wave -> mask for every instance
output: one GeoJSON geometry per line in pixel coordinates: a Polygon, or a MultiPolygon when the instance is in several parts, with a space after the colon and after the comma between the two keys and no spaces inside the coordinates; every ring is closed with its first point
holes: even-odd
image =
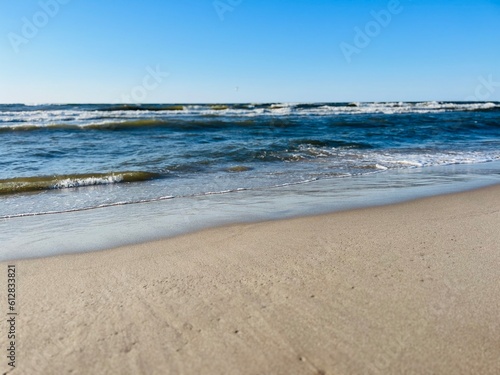
{"type": "MultiPolygon", "coordinates": [[[[106,121],[83,124],[45,124],[35,125],[31,124],[0,126],[0,133],[7,132],[22,132],[52,130],[50,131],[65,130],[81,131],[88,130],[96,130],[111,131],[155,128],[166,128],[186,130],[193,129],[209,129],[226,128],[234,126],[254,126],[257,122],[247,118],[236,121],[229,121],[222,119],[209,119],[205,118],[193,119],[177,119],[145,118],[145,119],[110,121],[106,121]]],[[[275,121],[273,122],[262,122],[262,126],[284,126],[291,125],[291,122],[285,121],[275,121]]]]}
{"type": "Polygon", "coordinates": [[[105,185],[130,182],[138,182],[150,180],[161,177],[159,174],[148,172],[134,171],[136,172],[115,172],[105,173],[81,174],[50,176],[24,177],[0,180],[0,195],[5,195],[21,193],[70,188],[98,185],[105,185]]]}
{"type": "Polygon", "coordinates": [[[277,103],[257,104],[242,104],[158,105],[109,105],[105,106],[87,105],[76,105],[60,108],[36,108],[27,111],[25,107],[16,107],[0,105],[0,132],[19,131],[30,131],[44,129],[73,129],[77,130],[86,129],[118,130],[140,127],[167,127],[172,126],[178,128],[202,127],[206,128],[233,125],[251,125],[255,123],[281,126],[284,123],[289,123],[308,117],[332,117],[341,116],[345,118],[368,115],[430,114],[461,112],[470,113],[482,112],[495,113],[500,112],[500,102],[404,102],[360,103],[277,103]],[[273,120],[281,123],[272,124],[273,120]]]}
{"type": "Polygon", "coordinates": [[[50,130],[64,130],[81,129],[83,126],[64,124],[37,125],[30,124],[28,125],[20,125],[4,126],[0,126],[0,133],[9,132],[27,132],[31,131],[50,130]]]}
{"type": "MultiPolygon", "coordinates": [[[[0,133],[17,132],[50,131],[122,131],[140,129],[168,129],[185,131],[196,130],[226,129],[248,127],[271,128],[302,128],[309,124],[294,117],[284,116],[263,118],[249,117],[235,117],[231,116],[223,117],[211,114],[201,116],[181,118],[158,117],[137,119],[119,119],[115,118],[109,119],[91,119],[95,121],[79,124],[64,123],[30,124],[20,122],[2,125],[0,120],[0,133]]],[[[388,117],[380,118],[375,117],[369,121],[354,118],[347,120],[339,118],[325,125],[329,127],[337,127],[360,128],[393,126],[388,117]]],[[[484,127],[498,127],[498,121],[489,122],[485,120],[479,122],[475,121],[461,122],[460,126],[464,129],[469,127],[474,129],[484,127]]],[[[495,111],[500,109],[492,108],[490,109],[476,109],[480,111],[495,111]]],[[[423,117],[418,121],[425,121],[423,117]]],[[[336,143],[330,146],[337,147],[336,143]]]]}
{"type": "Polygon", "coordinates": [[[475,112],[500,112],[500,106],[496,106],[494,107],[490,107],[478,108],[471,111],[475,112]]]}
{"type": "Polygon", "coordinates": [[[353,148],[358,149],[370,149],[374,147],[368,143],[358,142],[351,142],[338,140],[334,140],[328,139],[329,140],[307,139],[299,139],[291,142],[294,147],[295,145],[299,149],[305,146],[309,146],[327,148],[325,147],[332,148],[338,148],[349,149],[353,148]]]}
{"type": "Polygon", "coordinates": [[[172,122],[160,119],[139,119],[141,120],[121,121],[113,121],[97,123],[83,124],[80,125],[76,124],[65,124],[29,125],[0,126],[0,132],[23,132],[32,131],[55,130],[123,130],[137,128],[168,127],[172,122]]]}
{"type": "Polygon", "coordinates": [[[107,106],[95,108],[96,111],[110,112],[123,111],[182,111],[185,109],[184,105],[175,104],[163,105],[152,105],[130,104],[122,104],[124,105],[107,106]]]}

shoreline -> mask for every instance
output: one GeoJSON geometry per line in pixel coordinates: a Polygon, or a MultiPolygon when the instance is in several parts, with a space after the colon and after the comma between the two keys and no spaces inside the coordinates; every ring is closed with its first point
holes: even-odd
{"type": "MultiPolygon", "coordinates": [[[[160,240],[102,251],[0,263],[5,268],[12,263],[16,264],[19,281],[19,365],[15,372],[28,373],[33,369],[49,374],[87,371],[105,373],[206,373],[341,374],[356,373],[387,374],[432,372],[496,374],[500,369],[498,355],[500,289],[496,281],[500,259],[498,225],[500,221],[500,185],[470,191],[437,196],[388,205],[289,219],[218,227],[160,240]]],[[[8,370],[4,359],[1,369],[8,370]]],[[[0,325],[6,333],[6,321],[0,325]]]]}
{"type": "Polygon", "coordinates": [[[500,162],[478,164],[444,166],[349,177],[319,180],[303,184],[257,190],[247,190],[230,193],[176,198],[148,203],[128,204],[48,215],[18,217],[0,220],[0,240],[2,247],[1,261],[16,259],[31,259],[68,254],[102,251],[116,247],[170,238],[206,229],[240,223],[253,223],[303,217],[398,203],[433,196],[470,190],[499,183],[498,172],[500,162]]]}

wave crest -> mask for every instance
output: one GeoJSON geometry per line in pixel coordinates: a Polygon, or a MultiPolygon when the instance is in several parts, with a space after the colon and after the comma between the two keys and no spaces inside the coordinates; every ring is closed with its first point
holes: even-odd
{"type": "Polygon", "coordinates": [[[55,176],[25,177],[0,180],[0,195],[6,195],[20,193],[80,187],[98,185],[105,185],[128,182],[139,182],[159,178],[158,174],[147,172],[135,171],[137,172],[116,172],[106,173],[84,174],[65,175],[55,176]]]}

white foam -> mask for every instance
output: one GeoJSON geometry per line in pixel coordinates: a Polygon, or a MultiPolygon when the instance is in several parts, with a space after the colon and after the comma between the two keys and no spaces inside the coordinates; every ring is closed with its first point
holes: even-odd
{"type": "Polygon", "coordinates": [[[59,181],[51,187],[54,189],[73,188],[78,187],[98,185],[104,185],[118,183],[123,181],[123,176],[119,175],[112,175],[104,177],[93,177],[77,179],[72,179],[70,178],[59,181]]]}
{"type": "Polygon", "coordinates": [[[228,117],[284,116],[292,114],[299,116],[310,116],[364,114],[438,113],[450,111],[463,111],[486,110],[500,108],[500,104],[492,102],[468,103],[456,103],[431,101],[418,103],[402,102],[362,103],[353,103],[343,106],[329,104],[307,107],[299,107],[302,103],[279,103],[273,104],[268,107],[256,107],[251,105],[246,108],[234,108],[229,105],[227,109],[221,110],[214,109],[209,105],[185,105],[183,111],[174,111],[128,110],[110,111],[67,109],[24,111],[6,111],[0,112],[0,122],[9,125],[20,121],[27,126],[38,125],[42,126],[64,124],[81,126],[109,121],[124,120],[135,120],[155,118],[188,118],[195,116],[228,117]]]}
{"type": "Polygon", "coordinates": [[[375,153],[365,153],[364,158],[370,159],[371,158],[375,159],[378,165],[384,165],[391,169],[395,168],[416,167],[425,167],[445,165],[462,164],[482,163],[500,160],[500,149],[499,151],[483,152],[478,152],[472,151],[459,153],[452,151],[447,152],[443,151],[438,151],[431,153],[419,154],[421,153],[403,153],[395,152],[379,154],[375,153]]]}

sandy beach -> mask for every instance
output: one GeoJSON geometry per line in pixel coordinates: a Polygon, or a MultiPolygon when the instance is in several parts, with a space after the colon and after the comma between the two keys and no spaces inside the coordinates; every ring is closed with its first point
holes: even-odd
{"type": "MultiPolygon", "coordinates": [[[[500,231],[500,185],[469,192],[435,197],[398,204],[296,219],[221,227],[159,241],[99,252],[3,263],[2,291],[6,290],[7,264],[15,264],[17,281],[17,341],[16,368],[11,372],[4,354],[1,363],[1,373],[25,374],[413,374],[500,374],[500,231]]],[[[3,350],[6,344],[7,319],[2,319],[3,350]]]]}

